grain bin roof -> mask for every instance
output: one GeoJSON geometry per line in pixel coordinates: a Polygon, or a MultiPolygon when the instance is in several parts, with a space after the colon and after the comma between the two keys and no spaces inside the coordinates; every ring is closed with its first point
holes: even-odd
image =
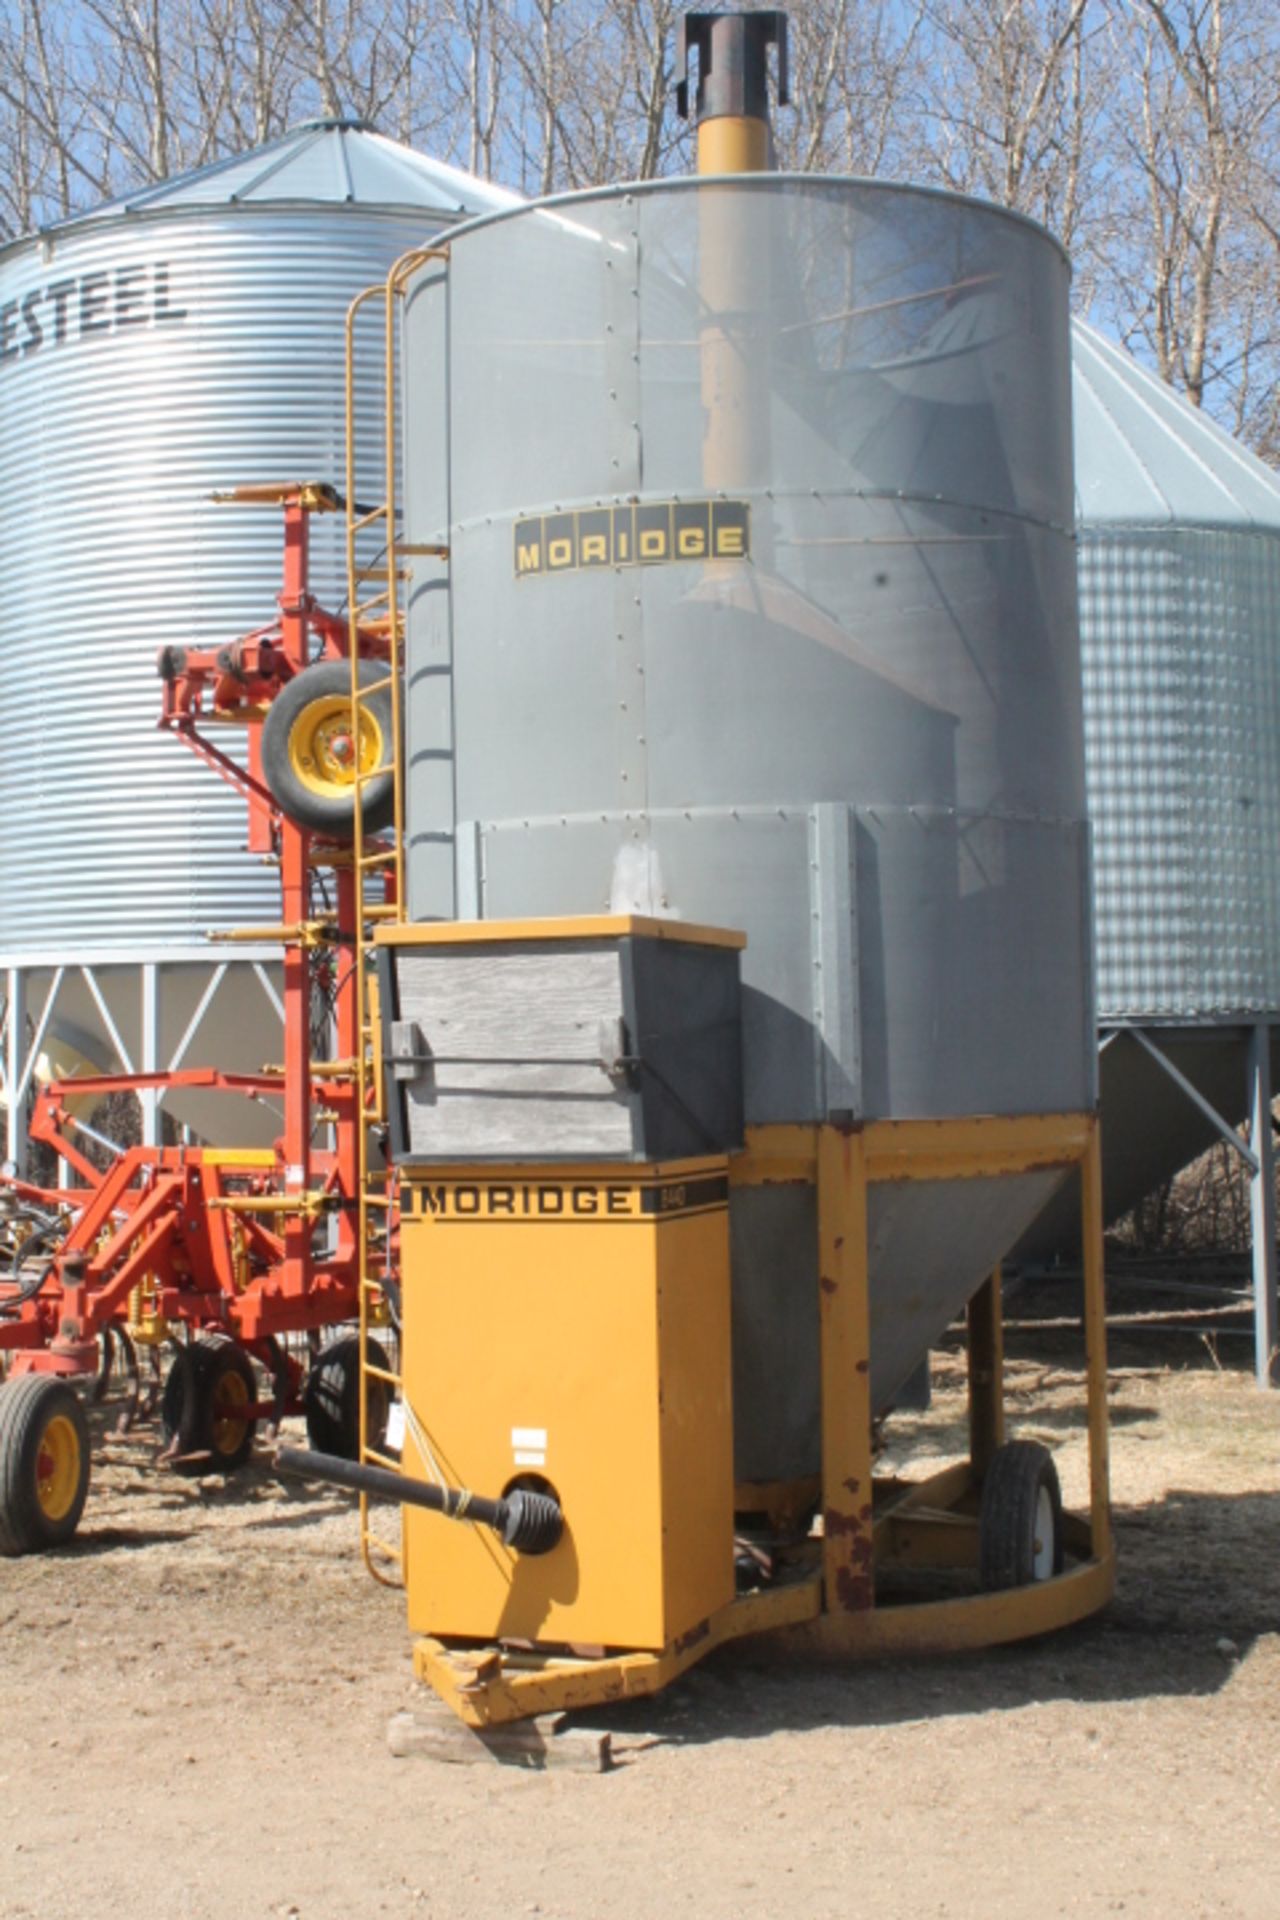
{"type": "Polygon", "coordinates": [[[1073,322],[1073,394],[1078,518],[1082,525],[1183,526],[1280,531],[1280,476],[1182,396],[1085,323],[1073,322]]]}
{"type": "Polygon", "coordinates": [[[520,203],[520,196],[385,137],[361,122],[318,118],[300,124],[267,144],[129,193],[59,225],[67,227],[129,215],[295,204],[349,205],[421,212],[452,220],[502,210],[520,203]]]}

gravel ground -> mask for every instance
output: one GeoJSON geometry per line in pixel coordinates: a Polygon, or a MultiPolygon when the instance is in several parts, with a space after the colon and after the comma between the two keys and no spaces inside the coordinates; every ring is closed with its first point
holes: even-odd
{"type": "MultiPolygon", "coordinates": [[[[1275,1920],[1280,1903],[1280,1403],[1214,1363],[1179,1372],[1158,1364],[1170,1347],[1126,1339],[1113,1385],[1113,1477],[1121,1567],[1119,1596],[1106,1615],[1051,1641],[955,1660],[820,1671],[748,1649],[726,1650],[660,1699],[609,1713],[618,1766],[601,1777],[391,1759],[383,1735],[389,1714],[414,1696],[400,1595],[374,1585],[359,1565],[353,1516],[344,1498],[274,1483],[262,1457],[234,1482],[187,1482],[155,1469],[151,1439],[99,1437],[90,1502],[77,1545],[58,1556],[0,1563],[4,1717],[0,1721],[0,1913],[7,1920],[134,1920],[134,1916],[306,1920],[656,1917],[826,1916],[1135,1916],[1275,1920]]],[[[1069,1503],[1085,1489],[1075,1363],[1043,1336],[1011,1341],[1010,1394],[1015,1430],[1053,1445],[1069,1503]]],[[[942,1355],[933,1409],[896,1427],[895,1450],[915,1466],[949,1455],[962,1429],[960,1365],[942,1355]]]]}

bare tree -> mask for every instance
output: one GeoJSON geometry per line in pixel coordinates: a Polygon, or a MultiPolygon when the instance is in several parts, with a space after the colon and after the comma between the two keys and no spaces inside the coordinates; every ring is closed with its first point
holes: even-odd
{"type": "MultiPolygon", "coordinates": [[[[1162,375],[1274,458],[1280,438],[1280,10],[1249,0],[791,0],[792,109],[777,118],[779,165],[914,178],[985,196],[1044,220],[1072,249],[1078,302],[1151,359],[1162,375]]],[[[491,177],[535,193],[664,174],[691,164],[691,131],[673,117],[670,96],[678,0],[116,0],[13,0],[0,14],[0,238],[79,211],[104,197],[271,139],[302,117],[352,115],[491,177]]]]}
{"type": "Polygon", "coordinates": [[[1138,112],[1113,116],[1128,165],[1122,170],[1131,218],[1111,263],[1108,307],[1126,337],[1149,350],[1160,373],[1199,406],[1219,383],[1233,424],[1248,428],[1261,359],[1274,349],[1274,329],[1260,322],[1266,301],[1276,297],[1276,247],[1265,238],[1275,202],[1275,156],[1280,145],[1280,25],[1269,11],[1234,0],[1129,0],[1114,22],[1122,66],[1133,74],[1138,112]]]}
{"type": "Polygon", "coordinates": [[[924,171],[949,188],[986,197],[1042,220],[1070,247],[1082,217],[1086,183],[1084,163],[1092,97],[1087,78],[1091,35],[1100,15],[1099,0],[926,0],[914,85],[913,118],[924,171]]]}
{"type": "Polygon", "coordinates": [[[454,0],[437,39],[443,89],[457,121],[453,145],[464,150],[466,164],[472,172],[486,179],[494,178],[500,110],[504,102],[505,54],[502,9],[496,0],[454,0]]]}

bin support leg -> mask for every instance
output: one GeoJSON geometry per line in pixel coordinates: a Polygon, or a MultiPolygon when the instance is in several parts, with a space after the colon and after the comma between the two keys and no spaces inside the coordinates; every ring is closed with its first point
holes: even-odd
{"type": "Polygon", "coordinates": [[[26,1032],[26,979],[22,968],[10,967],[7,974],[8,994],[7,998],[6,1075],[8,1098],[5,1157],[20,1175],[25,1175],[28,1143],[25,1093],[23,1079],[27,1051],[26,1032]]]}
{"type": "Polygon", "coordinates": [[[970,1459],[976,1480],[982,1480],[993,1455],[1005,1441],[1004,1356],[1001,1267],[997,1266],[968,1304],[967,1318],[970,1459]]]}
{"type": "Polygon", "coordinates": [[[1100,1147],[1098,1127],[1095,1122],[1081,1166],[1081,1226],[1082,1236],[1090,1481],[1090,1511],[1091,1551],[1095,1559],[1104,1559],[1111,1551],[1106,1338],[1106,1316],[1100,1147]]]}
{"type": "MultiPolygon", "coordinates": [[[[160,1025],[158,969],[154,962],[146,962],[142,968],[141,1005],[141,1069],[144,1074],[157,1074],[160,1069],[160,1025]]],[[[159,1090],[154,1087],[141,1090],[139,1097],[142,1121],[141,1142],[146,1147],[158,1147],[161,1142],[159,1090]]]]}
{"type": "Polygon", "coordinates": [[[1261,1022],[1253,1027],[1250,1039],[1250,1140],[1256,1163],[1250,1182],[1252,1260],[1254,1299],[1256,1380],[1260,1388],[1280,1386],[1280,1327],[1278,1323],[1275,1178],[1275,1151],[1271,1112],[1272,1098],[1269,1027],[1261,1022]]]}

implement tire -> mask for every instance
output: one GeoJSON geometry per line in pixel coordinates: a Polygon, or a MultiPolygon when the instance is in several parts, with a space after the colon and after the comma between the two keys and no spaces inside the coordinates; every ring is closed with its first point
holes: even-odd
{"type": "Polygon", "coordinates": [[[1012,1441],[996,1449],[984,1478],[979,1521],[979,1557],[981,1585],[988,1591],[1007,1590],[1039,1583],[1063,1572],[1064,1552],[1061,1491],[1056,1467],[1049,1451],[1034,1441],[1012,1441]]]}
{"type": "MultiPolygon", "coordinates": [[[[394,719],[389,685],[362,701],[358,756],[352,728],[350,666],[346,660],[325,660],[309,666],[290,680],[272,702],[262,726],[261,751],[263,777],[281,811],[298,826],[331,839],[349,840],[354,836],[355,774],[391,764],[394,719]]],[[[394,821],[394,776],[389,772],[362,785],[362,828],[365,836],[382,832],[394,821]]],[[[375,660],[361,660],[358,668],[361,687],[387,679],[389,667],[375,660]]]]}
{"type": "Polygon", "coordinates": [[[249,1357],[233,1339],[223,1333],[211,1333],[180,1349],[167,1376],[161,1403],[161,1431],[167,1445],[178,1457],[174,1465],[182,1473],[235,1472],[251,1458],[257,1421],[242,1411],[258,1401],[256,1377],[249,1357]]]}
{"type": "Polygon", "coordinates": [[[0,1388],[0,1555],[13,1556],[47,1550],[67,1543],[75,1535],[83,1510],[90,1478],[90,1452],[87,1420],[78,1395],[67,1382],[50,1374],[24,1374],[0,1388]]]}
{"type": "MultiPolygon", "coordinates": [[[[304,1390],[304,1409],[308,1439],[313,1450],[349,1460],[359,1459],[359,1392],[360,1386],[359,1337],[355,1333],[339,1335],[321,1350],[312,1365],[304,1390]]],[[[371,1447],[383,1449],[392,1397],[386,1381],[374,1379],[369,1382],[368,1405],[368,1434],[371,1447]]],[[[368,1336],[365,1354],[369,1363],[389,1372],[389,1358],[380,1341],[368,1336]]]]}

